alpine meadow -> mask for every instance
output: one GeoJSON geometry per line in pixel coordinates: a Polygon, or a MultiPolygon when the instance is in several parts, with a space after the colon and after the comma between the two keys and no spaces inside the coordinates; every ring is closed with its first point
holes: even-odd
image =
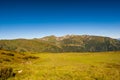
{"type": "Polygon", "coordinates": [[[0,0],[0,80],[120,80],[120,0],[0,0]]]}
{"type": "Polygon", "coordinates": [[[5,40],[1,40],[0,43],[0,63],[1,67],[0,72],[1,80],[7,80],[5,79],[12,80],[120,80],[120,41],[115,39],[113,39],[106,37],[91,36],[85,35],[80,36],[78,35],[69,35],[62,37],[48,36],[43,38],[35,39],[27,39],[5,40]],[[18,72],[20,71],[21,73],[18,72]]]}

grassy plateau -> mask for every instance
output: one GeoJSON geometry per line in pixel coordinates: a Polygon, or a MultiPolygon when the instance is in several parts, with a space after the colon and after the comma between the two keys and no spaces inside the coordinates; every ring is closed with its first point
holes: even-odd
{"type": "MultiPolygon", "coordinates": [[[[5,51],[1,50],[0,53],[0,68],[9,67],[13,68],[13,73],[14,71],[15,75],[8,78],[7,80],[120,80],[120,52],[95,52],[77,53],[21,53],[5,51]],[[21,71],[21,73],[17,73],[20,71],[21,71]]],[[[0,80],[6,80],[1,78],[0,80]]],[[[2,75],[2,72],[1,73],[2,75]]]]}

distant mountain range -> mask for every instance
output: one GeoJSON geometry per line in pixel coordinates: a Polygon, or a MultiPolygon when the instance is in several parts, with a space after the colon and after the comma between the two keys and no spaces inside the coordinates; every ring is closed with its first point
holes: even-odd
{"type": "Polygon", "coordinates": [[[26,39],[22,39],[6,40],[0,40],[0,49],[12,51],[23,52],[93,52],[110,51],[120,51],[120,41],[116,39],[114,39],[107,37],[96,36],[84,35],[68,35],[60,37],[57,37],[53,35],[51,36],[47,36],[42,38],[26,39]]]}
{"type": "Polygon", "coordinates": [[[120,38],[117,39],[120,40],[120,38]]]}

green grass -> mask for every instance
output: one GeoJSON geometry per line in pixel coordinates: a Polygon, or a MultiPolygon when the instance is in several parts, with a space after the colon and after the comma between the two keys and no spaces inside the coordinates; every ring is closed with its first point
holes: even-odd
{"type": "Polygon", "coordinates": [[[15,74],[17,75],[14,77],[9,78],[8,80],[120,80],[120,52],[97,52],[95,53],[43,53],[37,54],[39,53],[32,54],[24,53],[24,55],[22,55],[18,53],[13,53],[15,54],[14,56],[3,55],[0,54],[2,57],[3,58],[7,57],[8,56],[11,61],[11,62],[4,61],[1,63],[0,64],[4,66],[8,66],[13,68],[14,70],[14,72],[18,70],[23,70],[23,72],[19,74],[15,74]],[[36,59],[31,59],[25,60],[21,57],[27,56],[29,55],[30,56],[36,56],[40,58],[36,59]],[[13,57],[16,59],[13,62],[12,60],[13,57]],[[16,58],[19,57],[18,56],[22,58],[20,59],[16,58]]]}

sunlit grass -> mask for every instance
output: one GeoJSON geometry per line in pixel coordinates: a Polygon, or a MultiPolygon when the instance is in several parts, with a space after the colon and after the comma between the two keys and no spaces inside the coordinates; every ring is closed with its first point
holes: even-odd
{"type": "Polygon", "coordinates": [[[120,52],[101,52],[99,53],[56,53],[51,53],[29,54],[30,55],[40,57],[37,59],[33,59],[35,60],[29,59],[30,60],[25,60],[24,63],[20,62],[13,61],[15,62],[11,63],[13,62],[7,62],[7,64],[3,63],[1,63],[6,65],[14,68],[14,72],[16,70],[23,70],[23,72],[19,74],[18,74],[14,77],[9,78],[9,80],[45,80],[120,80],[120,52]]]}

